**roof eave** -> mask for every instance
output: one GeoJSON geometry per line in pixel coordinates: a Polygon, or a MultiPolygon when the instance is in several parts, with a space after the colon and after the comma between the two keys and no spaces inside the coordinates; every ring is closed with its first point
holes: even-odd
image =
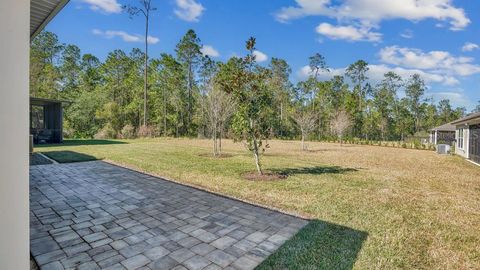
{"type": "Polygon", "coordinates": [[[59,2],[59,3],[55,8],[42,22],[33,33],[30,38],[31,40],[37,36],[51,20],[55,17],[57,13],[61,11],[69,1],[70,0],[63,0],[59,2]]]}

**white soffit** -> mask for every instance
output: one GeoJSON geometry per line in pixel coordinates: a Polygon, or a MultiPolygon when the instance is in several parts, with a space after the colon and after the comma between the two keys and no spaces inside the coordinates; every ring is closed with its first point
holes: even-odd
{"type": "Polygon", "coordinates": [[[33,39],[55,16],[70,0],[30,0],[30,38],[33,39]]]}

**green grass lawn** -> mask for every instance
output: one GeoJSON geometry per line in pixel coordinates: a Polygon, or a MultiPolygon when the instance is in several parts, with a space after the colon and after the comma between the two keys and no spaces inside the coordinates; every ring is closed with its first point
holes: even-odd
{"type": "Polygon", "coordinates": [[[146,139],[142,140],[102,141],[68,141],[63,145],[43,146],[35,149],[57,160],[80,159],[73,156],[77,153],[96,159],[104,159],[220,193],[281,209],[293,213],[309,217],[314,220],[261,265],[261,269],[480,269],[480,168],[457,157],[436,155],[434,152],[381,147],[316,143],[309,143],[309,152],[300,151],[300,143],[289,141],[273,141],[263,160],[264,169],[289,174],[285,180],[256,182],[243,179],[241,175],[255,169],[253,159],[240,144],[224,141],[224,149],[231,157],[217,159],[204,154],[211,153],[211,142],[207,140],[181,139],[146,139]],[[62,155],[60,151],[72,151],[62,155]]]}

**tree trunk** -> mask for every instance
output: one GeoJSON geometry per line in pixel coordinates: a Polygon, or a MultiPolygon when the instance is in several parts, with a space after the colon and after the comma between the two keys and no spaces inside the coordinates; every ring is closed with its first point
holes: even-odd
{"type": "Polygon", "coordinates": [[[305,136],[303,130],[302,132],[302,150],[305,150],[305,145],[304,140],[305,142],[305,136]]]}
{"type": "Polygon", "coordinates": [[[222,150],[222,145],[223,129],[223,125],[220,130],[219,145],[219,153],[221,156],[222,150]]]}
{"type": "Polygon", "coordinates": [[[163,112],[164,132],[164,136],[167,136],[167,130],[166,113],[167,109],[166,98],[166,92],[164,88],[163,89],[163,93],[164,91],[163,96],[164,105],[163,112]]]}
{"type": "Polygon", "coordinates": [[[214,157],[217,157],[218,152],[217,145],[217,132],[216,128],[214,128],[213,135],[213,140],[214,146],[213,153],[214,157]]]}
{"type": "Polygon", "coordinates": [[[192,79],[193,81],[192,75],[193,77],[192,65],[190,62],[188,65],[188,107],[188,121],[187,130],[189,129],[192,121],[192,92],[193,84],[192,79]]]}
{"type": "Polygon", "coordinates": [[[259,175],[263,175],[263,172],[261,168],[260,159],[258,151],[258,147],[256,139],[254,139],[254,157],[257,170],[257,173],[258,171],[259,175]]]}
{"type": "Polygon", "coordinates": [[[147,9],[146,15],[146,19],[145,38],[145,55],[144,62],[145,60],[144,66],[145,70],[144,71],[144,117],[143,122],[144,126],[147,126],[147,98],[148,78],[148,41],[149,21],[149,12],[147,9]]]}

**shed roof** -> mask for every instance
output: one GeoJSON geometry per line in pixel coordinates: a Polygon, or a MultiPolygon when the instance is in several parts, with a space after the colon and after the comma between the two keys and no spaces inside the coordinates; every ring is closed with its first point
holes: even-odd
{"type": "Polygon", "coordinates": [[[431,129],[433,131],[450,131],[454,132],[456,130],[456,126],[450,123],[448,123],[431,129]]]}
{"type": "Polygon", "coordinates": [[[44,98],[30,97],[30,104],[32,105],[36,105],[41,106],[54,104],[71,103],[71,101],[63,100],[48,99],[44,98]]]}
{"type": "Polygon", "coordinates": [[[30,38],[33,39],[48,23],[70,0],[30,0],[30,38]]]}
{"type": "Polygon", "coordinates": [[[480,120],[480,112],[476,112],[478,113],[473,113],[466,116],[460,119],[453,121],[452,124],[457,125],[465,124],[469,122],[469,121],[480,120]]]}

